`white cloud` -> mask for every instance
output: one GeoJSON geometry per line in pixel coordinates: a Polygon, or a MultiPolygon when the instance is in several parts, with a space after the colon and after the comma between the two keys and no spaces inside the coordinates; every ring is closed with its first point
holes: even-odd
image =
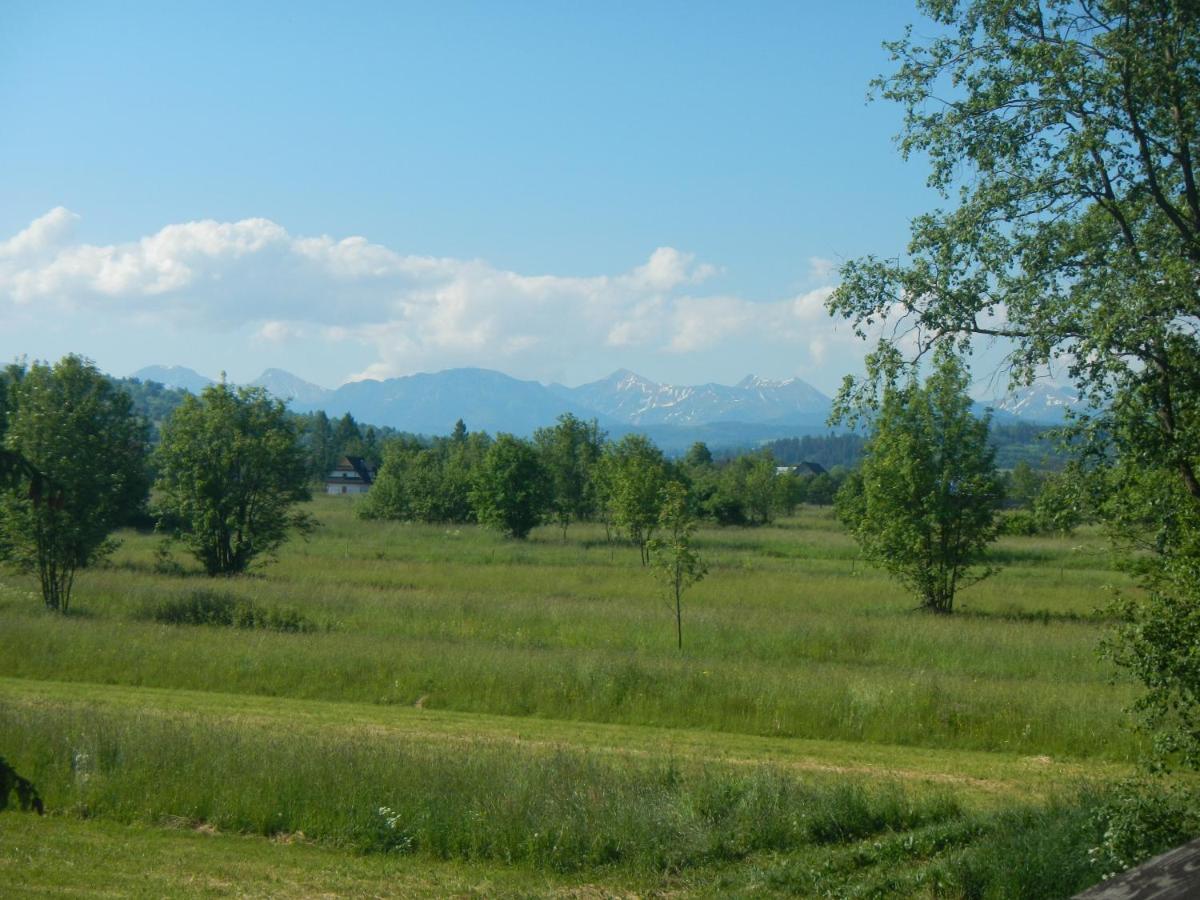
{"type": "Polygon", "coordinates": [[[668,348],[677,353],[686,353],[707,349],[738,334],[755,320],[756,306],[738,298],[722,297],[691,299],[679,304],[674,313],[673,335],[668,348]]]}
{"type": "Polygon", "coordinates": [[[809,265],[809,274],[811,279],[816,282],[826,284],[834,280],[836,276],[838,266],[834,261],[826,258],[813,256],[808,259],[809,265]]]}
{"type": "Polygon", "coordinates": [[[300,324],[276,320],[272,320],[263,323],[254,336],[260,341],[272,344],[286,344],[305,336],[305,329],[300,324]]]}
{"type": "Polygon", "coordinates": [[[56,246],[68,236],[79,216],[60,206],[33,221],[29,226],[10,239],[0,243],[0,260],[9,259],[26,259],[37,256],[56,246]]]}
{"type": "MultiPolygon", "coordinates": [[[[658,247],[641,265],[610,275],[571,277],[516,273],[480,261],[405,254],[362,237],[296,236],[265,217],[229,222],[203,220],[170,225],[129,243],[102,245],[72,242],[69,235],[77,216],[60,206],[0,245],[0,322],[17,314],[44,318],[93,316],[111,326],[129,325],[149,334],[155,329],[205,328],[209,333],[246,334],[253,346],[281,348],[302,343],[307,353],[338,347],[342,357],[358,352],[351,378],[384,377],[461,365],[491,366],[530,377],[585,369],[596,375],[657,353],[674,358],[736,350],[756,370],[765,365],[776,374],[804,373],[839,355],[863,352],[823,309],[832,287],[826,284],[799,296],[763,303],[724,294],[705,296],[699,290],[720,269],[672,247],[658,247]]],[[[833,263],[810,259],[813,276],[831,276],[833,263]]]]}
{"type": "Polygon", "coordinates": [[[830,286],[826,286],[808,292],[795,298],[792,302],[792,311],[796,319],[803,322],[816,323],[828,319],[828,314],[825,309],[825,304],[834,289],[830,286]]]}
{"type": "Polygon", "coordinates": [[[708,264],[696,264],[693,254],[683,253],[671,247],[659,247],[651,255],[646,263],[634,269],[625,280],[631,286],[648,290],[667,291],[686,284],[699,284],[717,273],[716,267],[708,264]]]}

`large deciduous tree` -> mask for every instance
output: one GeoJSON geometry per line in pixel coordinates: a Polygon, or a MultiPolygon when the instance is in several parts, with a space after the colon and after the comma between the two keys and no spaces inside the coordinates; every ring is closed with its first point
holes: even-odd
{"type": "Polygon", "coordinates": [[[233,388],[223,383],[207,387],[199,398],[189,396],[165,424],[155,459],[159,473],[156,485],[160,527],[176,535],[211,575],[230,575],[245,571],[259,556],[270,554],[283,543],[291,530],[306,532],[314,525],[307,514],[292,507],[297,502],[309,499],[310,460],[300,443],[297,430],[281,402],[274,400],[261,388],[233,388]]]}
{"type": "Polygon", "coordinates": [[[995,516],[1003,495],[988,437],[988,421],[972,415],[966,374],[952,353],[944,348],[938,352],[935,370],[922,386],[914,375],[905,385],[887,384],[860,469],[847,481],[838,495],[838,511],[868,559],[878,564],[916,594],[923,608],[939,613],[952,613],[956,591],[990,571],[978,565],[983,549],[997,534],[995,516]]]}
{"type": "MultiPolygon", "coordinates": [[[[1103,508],[1121,538],[1156,551],[1147,604],[1126,606],[1123,661],[1133,666],[1148,688],[1148,710],[1184,710],[1195,724],[1200,673],[1193,654],[1164,639],[1182,628],[1157,629],[1164,617],[1190,616],[1192,633],[1200,633],[1200,587],[1196,580],[1200,510],[1200,184],[1200,4],[1188,0],[921,0],[920,6],[934,21],[934,38],[916,42],[911,33],[890,45],[898,69],[875,84],[884,97],[899,102],[907,113],[900,149],[930,160],[930,183],[956,202],[914,220],[906,258],[867,257],[847,263],[829,306],[867,332],[885,319],[908,327],[920,351],[939,341],[967,342],[978,336],[1004,339],[1014,380],[1027,381],[1047,366],[1066,373],[1104,413],[1088,433],[1105,444],[1093,459],[1116,462],[1103,508]],[[1168,484],[1174,482],[1169,504],[1145,483],[1168,484]]],[[[1200,764],[1200,726],[1182,724],[1174,736],[1191,747],[1184,755],[1200,764]]],[[[870,384],[850,385],[842,397],[849,401],[870,384]]]]}
{"type": "Polygon", "coordinates": [[[145,462],[148,425],[134,414],[131,399],[88,362],[72,354],[52,366],[36,363],[26,369],[11,366],[3,379],[4,411],[0,418],[0,443],[3,447],[6,472],[0,487],[0,556],[24,571],[36,572],[46,607],[68,613],[76,571],[104,557],[114,546],[108,536],[144,503],[148,485],[145,462]]]}
{"type": "Polygon", "coordinates": [[[1200,502],[1194,389],[1200,348],[1200,194],[1195,161],[1200,151],[1200,6],[1189,0],[922,0],[920,5],[942,28],[942,35],[920,46],[908,36],[889,45],[900,69],[876,83],[883,96],[903,104],[906,114],[901,150],[924,155],[932,163],[931,184],[959,202],[915,219],[907,259],[864,258],[846,263],[829,308],[865,328],[883,319],[911,324],[921,345],[979,335],[1006,338],[1014,377],[1027,380],[1049,364],[1061,367],[1098,402],[1136,391],[1147,406],[1158,463],[1174,470],[1191,496],[1200,502]]]}

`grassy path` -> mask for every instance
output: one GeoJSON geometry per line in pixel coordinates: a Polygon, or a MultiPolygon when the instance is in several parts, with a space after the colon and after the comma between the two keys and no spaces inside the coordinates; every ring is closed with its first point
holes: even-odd
{"type": "Polygon", "coordinates": [[[0,812],[0,892],[6,897],[243,897],[551,897],[588,898],[634,896],[609,880],[602,891],[583,880],[503,866],[378,855],[362,856],[302,842],[284,843],[260,837],[206,833],[189,829],[170,829],[0,812]]]}

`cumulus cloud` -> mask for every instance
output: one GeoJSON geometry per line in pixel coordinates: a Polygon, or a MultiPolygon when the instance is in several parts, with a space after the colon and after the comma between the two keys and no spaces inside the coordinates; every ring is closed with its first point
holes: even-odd
{"type": "MultiPolygon", "coordinates": [[[[483,365],[535,374],[513,362],[538,358],[538,372],[564,371],[592,358],[598,375],[618,352],[663,353],[675,358],[733,347],[785,347],[790,371],[801,372],[850,347],[847,328],[839,338],[823,306],[832,288],[827,284],[801,295],[762,303],[703,289],[721,270],[678,249],[659,246],[643,263],[615,274],[572,277],[512,272],[482,261],[407,254],[361,237],[296,236],[267,218],[231,222],[204,220],[169,225],[154,233],[126,243],[101,245],[73,242],[71,235],[77,215],[60,206],[0,244],[0,320],[19,309],[38,316],[95,315],[145,328],[202,325],[212,332],[248,333],[258,346],[354,344],[364,350],[352,378],[384,377],[458,365],[483,365]]],[[[830,277],[833,264],[815,258],[809,261],[813,276],[830,277]]]]}
{"type": "Polygon", "coordinates": [[[29,226],[11,238],[0,243],[0,260],[37,258],[46,251],[60,244],[69,234],[79,217],[60,205],[33,221],[29,226]]]}
{"type": "Polygon", "coordinates": [[[305,336],[305,329],[298,324],[276,320],[272,320],[263,323],[256,332],[255,336],[259,341],[272,344],[286,344],[305,336]]]}

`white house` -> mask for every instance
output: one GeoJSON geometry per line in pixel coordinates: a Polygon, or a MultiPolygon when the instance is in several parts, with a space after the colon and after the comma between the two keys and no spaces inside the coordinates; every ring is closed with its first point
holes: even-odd
{"type": "Polygon", "coordinates": [[[373,481],[374,472],[363,458],[356,456],[343,456],[325,478],[325,489],[327,494],[338,495],[358,494],[367,493],[373,481]]]}

